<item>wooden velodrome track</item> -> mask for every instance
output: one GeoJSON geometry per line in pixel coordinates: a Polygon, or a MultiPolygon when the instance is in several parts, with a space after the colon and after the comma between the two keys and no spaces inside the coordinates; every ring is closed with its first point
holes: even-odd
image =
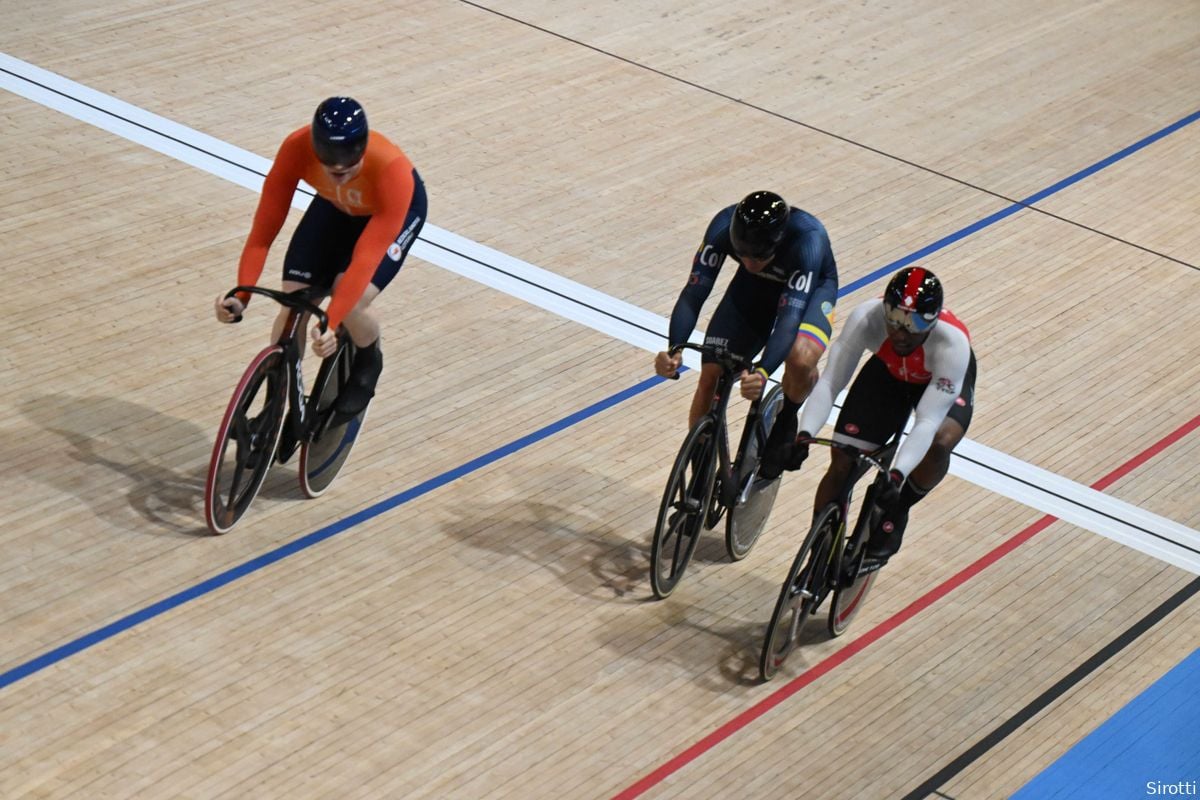
{"type": "MultiPolygon", "coordinates": [[[[897,4],[532,2],[282,3],[5,1],[0,104],[4,272],[8,293],[0,419],[0,797],[195,798],[1008,797],[1196,648],[1200,382],[1196,87],[1200,82],[1200,5],[1194,0],[897,4]],[[665,474],[681,438],[693,381],[649,382],[651,358],[710,214],[755,188],[774,188],[827,223],[840,265],[843,315],[913,254],[945,280],[951,307],[970,324],[980,365],[972,456],[915,512],[908,539],[847,636],[828,642],[819,619],[777,680],[760,686],[754,674],[764,626],[804,524],[823,457],[786,478],[766,534],[746,561],[728,564],[714,534],[671,599],[649,601],[648,544],[665,474]],[[274,471],[250,515],[227,537],[205,535],[201,489],[214,430],[241,368],[264,342],[271,310],[259,300],[241,327],[217,326],[210,301],[229,286],[256,201],[254,173],[326,94],[355,94],[374,124],[408,151],[429,185],[431,225],[381,301],[386,367],[363,439],[343,477],[323,499],[300,501],[293,468],[274,471]],[[1057,514],[1042,491],[1082,498],[1057,514]],[[1181,544],[1145,553],[1164,528],[1181,544]]],[[[1110,795],[1140,798],[1146,775],[1110,795]]],[[[276,283],[283,244],[273,249],[266,280],[276,283]]]]}

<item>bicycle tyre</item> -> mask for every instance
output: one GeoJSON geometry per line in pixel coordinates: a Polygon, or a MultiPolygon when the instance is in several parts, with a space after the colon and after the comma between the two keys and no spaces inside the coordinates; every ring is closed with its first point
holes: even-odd
{"type": "MultiPolygon", "coordinates": [[[[760,480],[755,474],[745,501],[734,505],[729,511],[726,520],[726,550],[731,560],[737,561],[746,557],[754,546],[762,532],[772,509],[781,481],[781,476],[771,481],[760,480]]],[[[760,415],[756,423],[761,429],[744,438],[744,449],[738,456],[739,474],[746,475],[756,473],[759,465],[759,449],[768,436],[784,400],[784,395],[781,386],[775,386],[760,403],[760,415]]]]}
{"type": "Polygon", "coordinates": [[[288,376],[282,348],[273,345],[259,353],[246,369],[232,395],[216,435],[205,486],[205,523],[214,534],[226,534],[242,517],[256,496],[273,462],[286,414],[288,376]]]}
{"type": "Polygon", "coordinates": [[[835,504],[829,504],[817,517],[800,547],[783,584],[768,627],[760,658],[759,671],[763,680],[768,681],[776,674],[796,645],[798,636],[806,620],[819,605],[825,592],[825,587],[815,585],[814,577],[820,581],[817,569],[823,556],[827,559],[841,523],[841,509],[835,504]]]}
{"type": "Polygon", "coordinates": [[[370,404],[352,418],[346,418],[336,413],[334,406],[338,395],[349,378],[354,352],[353,346],[348,340],[334,355],[323,360],[313,385],[312,395],[306,411],[316,416],[310,421],[309,434],[301,444],[298,471],[300,487],[305,497],[311,499],[318,497],[327,490],[345,465],[365,421],[370,404]]]}
{"type": "Polygon", "coordinates": [[[706,415],[693,427],[679,450],[668,479],[657,518],[651,549],[650,569],[652,590],[657,598],[664,599],[671,594],[683,574],[699,540],[700,531],[706,515],[715,477],[714,450],[716,445],[714,420],[706,415]]]}

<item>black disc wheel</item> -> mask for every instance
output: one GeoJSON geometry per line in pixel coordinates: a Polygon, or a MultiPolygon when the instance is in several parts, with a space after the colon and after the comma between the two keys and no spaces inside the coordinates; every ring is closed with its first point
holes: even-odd
{"type": "Polygon", "coordinates": [[[348,341],[334,355],[323,360],[313,387],[312,395],[306,405],[306,413],[311,416],[308,437],[301,443],[299,463],[299,479],[302,492],[308,498],[318,497],[327,490],[346,463],[366,418],[369,405],[357,414],[351,417],[338,413],[335,404],[339,391],[349,380],[354,348],[348,341]]]}
{"type": "Polygon", "coordinates": [[[726,519],[726,550],[730,558],[735,561],[745,558],[754,546],[765,527],[779,489],[781,477],[771,480],[763,480],[756,477],[762,449],[784,400],[782,389],[777,386],[760,403],[760,415],[755,423],[757,428],[744,438],[744,448],[737,460],[740,479],[738,496],[726,519]]]}

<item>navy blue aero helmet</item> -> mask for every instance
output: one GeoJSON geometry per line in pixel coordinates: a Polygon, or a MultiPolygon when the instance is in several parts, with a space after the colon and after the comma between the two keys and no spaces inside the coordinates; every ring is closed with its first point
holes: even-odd
{"type": "Polygon", "coordinates": [[[331,97],[320,103],[314,115],[312,125],[312,141],[314,150],[319,160],[327,166],[346,167],[357,163],[364,154],[368,139],[368,124],[365,112],[358,102],[348,97],[331,97]]]}

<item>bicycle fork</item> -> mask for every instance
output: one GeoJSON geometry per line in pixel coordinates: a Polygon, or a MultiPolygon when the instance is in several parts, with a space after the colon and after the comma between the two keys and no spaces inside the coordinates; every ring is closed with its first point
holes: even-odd
{"type": "Polygon", "coordinates": [[[306,402],[304,392],[304,382],[299,354],[297,350],[292,354],[294,358],[289,360],[293,366],[292,371],[293,379],[290,383],[290,394],[288,398],[289,409],[286,423],[290,426],[292,432],[297,442],[301,437],[307,420],[306,413],[306,402]]]}

